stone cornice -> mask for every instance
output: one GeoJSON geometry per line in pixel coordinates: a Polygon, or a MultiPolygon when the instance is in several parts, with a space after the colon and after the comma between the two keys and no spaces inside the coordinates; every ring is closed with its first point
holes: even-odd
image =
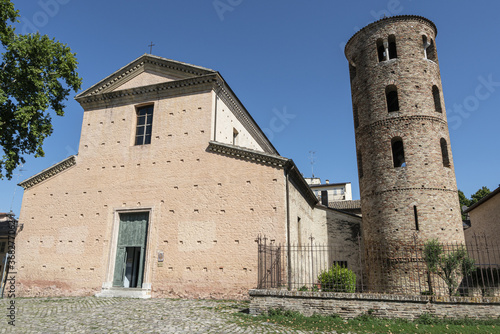
{"type": "Polygon", "coordinates": [[[308,203],[312,206],[319,202],[314,194],[298,169],[293,160],[282,157],[278,155],[271,154],[248,149],[212,141],[210,141],[207,150],[208,151],[227,156],[249,161],[260,164],[285,169],[285,171],[289,176],[290,181],[297,189],[308,203]]]}
{"type": "Polygon", "coordinates": [[[276,155],[271,154],[248,149],[218,142],[210,141],[207,150],[216,153],[236,158],[274,167],[284,168],[287,163],[289,159],[276,155]]]}
{"type": "Polygon", "coordinates": [[[76,165],[76,155],[73,155],[56,164],[29,178],[17,184],[25,189],[28,189],[41,182],[52,177],[53,176],[75,165],[76,165]]]}
{"type": "Polygon", "coordinates": [[[222,81],[220,83],[220,89],[216,91],[218,96],[231,110],[237,119],[242,123],[252,136],[266,152],[274,154],[278,154],[278,152],[267,138],[263,132],[237,97],[228,85],[223,81],[221,76],[222,81]]]}
{"type": "Polygon", "coordinates": [[[319,202],[317,197],[314,194],[310,187],[307,183],[297,167],[293,161],[293,160],[289,159],[287,168],[287,172],[290,180],[297,189],[311,206],[315,206],[319,202]]]}
{"type": "Polygon", "coordinates": [[[134,103],[138,103],[134,100],[150,100],[183,94],[215,89],[221,79],[217,73],[200,76],[191,78],[144,86],[93,95],[84,96],[76,98],[85,110],[89,110],[101,107],[103,108],[112,105],[134,103]]]}
{"type": "Polygon", "coordinates": [[[366,125],[360,126],[356,130],[356,132],[361,131],[361,132],[366,131],[366,128],[372,129],[377,128],[383,125],[392,125],[395,123],[413,121],[417,120],[418,121],[422,121],[422,120],[426,121],[437,122],[446,125],[447,123],[446,121],[439,117],[423,115],[410,115],[406,116],[391,117],[387,118],[370,123],[366,125]]]}
{"type": "Polygon", "coordinates": [[[118,70],[99,82],[76,96],[75,99],[78,100],[84,97],[98,94],[108,92],[119,86],[144,71],[146,67],[169,71],[170,72],[176,72],[185,76],[201,76],[216,72],[210,69],[164,58],[147,54],[145,54],[118,70]]]}
{"type": "MultiPolygon", "coordinates": [[[[413,191],[425,191],[423,192],[430,191],[437,191],[450,192],[454,192],[458,193],[458,189],[438,188],[431,188],[427,187],[427,188],[423,187],[421,188],[415,187],[411,187],[413,188],[400,188],[392,189],[377,191],[372,191],[371,194],[375,195],[380,195],[386,193],[398,192],[413,191]]],[[[369,195],[371,195],[370,194],[366,194],[369,195]]]]}

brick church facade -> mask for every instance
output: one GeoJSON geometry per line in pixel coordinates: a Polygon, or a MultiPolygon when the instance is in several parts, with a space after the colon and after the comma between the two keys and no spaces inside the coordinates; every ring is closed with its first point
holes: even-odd
{"type": "Polygon", "coordinates": [[[85,110],[78,153],[20,183],[25,189],[20,219],[24,227],[17,237],[18,275],[20,294],[26,296],[85,295],[147,297],[167,296],[231,298],[244,297],[257,282],[257,235],[267,235],[274,243],[300,242],[313,234],[317,242],[330,243],[347,227],[361,223],[359,217],[321,206],[291,159],[281,157],[218,72],[208,69],[150,55],[143,55],[75,97],[85,110]]]}

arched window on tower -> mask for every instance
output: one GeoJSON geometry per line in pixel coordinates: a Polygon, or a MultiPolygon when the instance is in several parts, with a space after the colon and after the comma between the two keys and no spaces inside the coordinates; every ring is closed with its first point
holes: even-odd
{"type": "Polygon", "coordinates": [[[422,35],[424,51],[425,58],[433,61],[436,62],[437,60],[436,52],[434,42],[431,38],[430,40],[426,37],[428,36],[422,35]]]}
{"type": "Polygon", "coordinates": [[[430,45],[428,41],[427,36],[423,35],[422,36],[423,48],[424,54],[424,58],[427,59],[427,49],[429,46],[430,45]]]}
{"type": "Polygon", "coordinates": [[[446,140],[443,138],[442,137],[440,141],[442,157],[443,165],[445,167],[450,167],[450,162],[448,152],[448,146],[446,140]]]}
{"type": "Polygon", "coordinates": [[[354,123],[355,129],[358,128],[359,124],[358,112],[358,108],[356,104],[353,107],[354,123]]]}
{"type": "Polygon", "coordinates": [[[385,90],[386,96],[388,113],[389,112],[399,111],[399,103],[398,98],[397,87],[394,85],[390,85],[386,87],[386,92],[385,90]]]}
{"type": "Polygon", "coordinates": [[[357,75],[356,66],[354,64],[350,63],[349,62],[349,67],[350,81],[352,82],[356,76],[357,75]]]}
{"type": "Polygon", "coordinates": [[[406,165],[404,151],[403,142],[401,138],[400,137],[396,137],[391,140],[392,149],[393,161],[394,167],[405,167],[406,165]]]}
{"type": "Polygon", "coordinates": [[[378,39],[376,43],[377,48],[378,58],[379,62],[385,61],[386,59],[386,53],[384,44],[382,39],[378,39]]]}
{"type": "Polygon", "coordinates": [[[362,156],[360,152],[358,150],[357,154],[358,170],[359,179],[363,177],[363,171],[362,156]]]}
{"type": "Polygon", "coordinates": [[[434,101],[435,111],[441,113],[442,113],[441,101],[440,96],[440,92],[437,86],[435,84],[432,88],[433,99],[434,101]]]}
{"type": "Polygon", "coordinates": [[[397,58],[397,54],[396,41],[395,35],[390,35],[388,38],[388,45],[389,55],[389,59],[392,59],[397,58]]]}

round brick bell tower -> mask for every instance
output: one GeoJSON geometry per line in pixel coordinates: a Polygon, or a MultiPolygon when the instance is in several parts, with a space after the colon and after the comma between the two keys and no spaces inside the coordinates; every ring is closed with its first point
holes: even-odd
{"type": "MultiPolygon", "coordinates": [[[[458,198],[439,68],[435,43],[437,29],[433,22],[420,16],[394,16],[377,21],[363,28],[350,39],[344,50],[349,63],[362,213],[362,229],[366,255],[367,285],[380,286],[381,290],[393,290],[390,281],[400,287],[401,280],[395,267],[385,278],[370,277],[386,259],[370,259],[369,248],[378,245],[387,251],[401,249],[409,245],[435,238],[443,242],[464,243],[464,236],[458,198]]],[[[399,269],[408,274],[409,267],[401,265],[399,269]]]]}

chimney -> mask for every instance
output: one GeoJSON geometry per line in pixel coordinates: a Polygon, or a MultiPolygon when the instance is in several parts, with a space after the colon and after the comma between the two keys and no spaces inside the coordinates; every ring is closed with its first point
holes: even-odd
{"type": "Polygon", "coordinates": [[[325,181],[326,184],[329,184],[329,180],[327,178],[325,181]]]}

